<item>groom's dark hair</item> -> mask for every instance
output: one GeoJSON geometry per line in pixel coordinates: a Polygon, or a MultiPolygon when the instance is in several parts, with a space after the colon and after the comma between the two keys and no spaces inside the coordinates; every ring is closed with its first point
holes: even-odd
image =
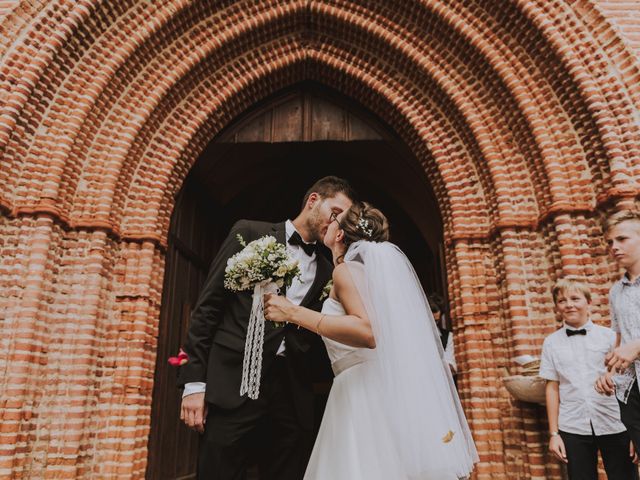
{"type": "Polygon", "coordinates": [[[351,186],[348,181],[342,178],[334,176],[327,176],[318,180],[309,188],[304,197],[302,204],[301,210],[304,210],[306,204],[311,194],[315,192],[324,198],[333,198],[339,193],[343,194],[353,201],[357,200],[355,191],[351,186]]]}

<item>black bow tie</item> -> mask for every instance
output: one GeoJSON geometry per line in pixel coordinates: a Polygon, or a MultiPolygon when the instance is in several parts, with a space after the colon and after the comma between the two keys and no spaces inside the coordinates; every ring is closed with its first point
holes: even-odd
{"type": "Polygon", "coordinates": [[[565,330],[568,337],[575,335],[586,335],[587,333],[586,329],[583,328],[578,330],[573,330],[567,329],[565,330]]]}
{"type": "Polygon", "coordinates": [[[291,236],[287,242],[291,245],[297,245],[301,247],[308,256],[312,256],[316,251],[316,243],[305,243],[298,232],[296,230],[291,236]]]}

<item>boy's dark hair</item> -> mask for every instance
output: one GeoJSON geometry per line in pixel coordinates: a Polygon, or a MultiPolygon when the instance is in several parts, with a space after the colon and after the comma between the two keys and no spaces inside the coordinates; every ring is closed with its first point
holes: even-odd
{"type": "Polygon", "coordinates": [[[343,194],[353,201],[357,200],[355,191],[348,182],[347,180],[334,176],[326,176],[316,181],[308,190],[305,195],[302,203],[301,210],[304,210],[306,204],[311,194],[315,192],[325,199],[334,197],[339,193],[343,194]]]}

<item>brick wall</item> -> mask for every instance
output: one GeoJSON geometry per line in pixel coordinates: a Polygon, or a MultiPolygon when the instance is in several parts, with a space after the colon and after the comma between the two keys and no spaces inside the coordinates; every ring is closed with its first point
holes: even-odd
{"type": "Polygon", "coordinates": [[[620,36],[634,51],[636,56],[640,55],[640,8],[638,8],[638,2],[633,0],[599,0],[597,5],[610,23],[619,30],[620,36]]]}
{"type": "Polygon", "coordinates": [[[559,274],[587,274],[596,290],[595,321],[607,322],[606,285],[618,274],[607,259],[598,222],[604,210],[635,204],[640,176],[640,73],[637,54],[640,23],[636,2],[575,0],[377,1],[318,0],[170,1],[25,0],[0,2],[0,289],[0,369],[0,478],[138,478],[144,475],[164,251],[174,195],[205,144],[241,112],[276,90],[310,79],[328,85],[361,103],[393,128],[415,154],[433,186],[444,221],[449,292],[461,369],[461,394],[481,454],[478,479],[558,478],[558,467],[547,458],[542,409],[513,402],[501,385],[502,370],[516,354],[538,353],[543,337],[556,327],[548,287],[559,274]]]}

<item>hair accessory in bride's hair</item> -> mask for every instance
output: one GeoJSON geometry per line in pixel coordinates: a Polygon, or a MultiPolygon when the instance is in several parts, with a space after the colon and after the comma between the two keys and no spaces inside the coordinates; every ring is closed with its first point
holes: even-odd
{"type": "Polygon", "coordinates": [[[362,231],[367,237],[371,238],[373,231],[373,230],[369,225],[369,221],[366,219],[361,215],[360,214],[358,221],[358,229],[362,231]]]}

